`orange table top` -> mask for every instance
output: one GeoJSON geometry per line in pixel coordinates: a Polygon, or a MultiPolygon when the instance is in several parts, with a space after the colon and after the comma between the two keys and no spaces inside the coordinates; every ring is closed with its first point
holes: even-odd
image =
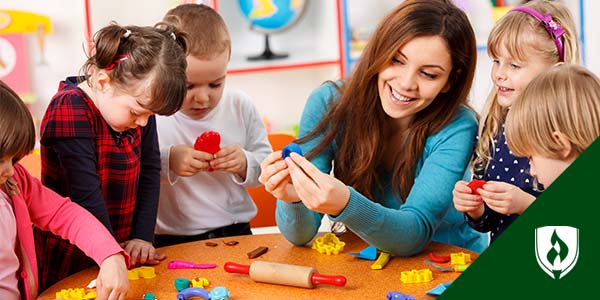
{"type": "MultiPolygon", "coordinates": [[[[427,291],[443,283],[453,281],[460,273],[439,271],[424,262],[430,252],[440,255],[447,255],[458,252],[470,253],[473,260],[477,257],[476,253],[459,247],[433,242],[419,255],[407,258],[393,257],[382,270],[371,270],[374,261],[359,259],[346,253],[351,252],[358,252],[369,245],[350,232],[339,237],[346,245],[342,253],[335,255],[322,254],[308,246],[298,247],[291,244],[280,234],[251,235],[208,240],[219,244],[215,247],[206,246],[206,240],[160,248],[161,252],[167,255],[167,259],[155,267],[156,278],[150,279],[142,278],[130,281],[130,290],[125,299],[141,300],[145,292],[152,292],[158,300],[176,299],[177,291],[174,286],[175,277],[191,279],[198,277],[207,278],[211,283],[206,289],[210,291],[213,287],[224,286],[231,292],[230,300],[275,299],[385,299],[388,291],[397,291],[412,295],[418,299],[434,299],[427,291]],[[248,265],[257,260],[312,267],[316,268],[320,274],[345,276],[347,280],[346,286],[342,287],[327,285],[319,285],[313,289],[295,287],[255,282],[247,275],[228,273],[222,268],[227,261],[248,265]],[[433,274],[433,281],[424,283],[401,283],[400,278],[401,271],[429,268],[433,274]],[[199,263],[213,263],[219,265],[213,269],[183,269],[169,270],[166,263],[170,260],[183,260],[199,263]],[[269,251],[256,259],[248,259],[247,253],[261,246],[269,247],[269,251]],[[238,241],[238,245],[232,246],[224,245],[223,241],[238,241]]],[[[97,276],[98,267],[92,267],[62,280],[41,294],[38,299],[48,300],[55,299],[55,293],[65,288],[83,288],[97,276]]],[[[449,264],[439,264],[445,267],[449,264]]]]}

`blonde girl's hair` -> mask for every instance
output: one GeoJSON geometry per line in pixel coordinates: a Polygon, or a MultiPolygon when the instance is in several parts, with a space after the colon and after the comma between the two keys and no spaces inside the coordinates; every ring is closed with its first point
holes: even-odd
{"type": "Polygon", "coordinates": [[[150,96],[151,102],[143,107],[159,115],[170,115],[178,111],[183,103],[187,90],[186,71],[187,35],[171,25],[164,23],[159,23],[155,26],[121,26],[116,23],[112,23],[95,33],[93,38],[94,44],[91,55],[84,64],[81,71],[87,80],[98,69],[106,70],[115,86],[121,90],[126,91],[138,81],[151,78],[150,96]]]}
{"type": "Polygon", "coordinates": [[[507,116],[505,128],[508,145],[513,153],[518,156],[530,156],[534,154],[553,159],[559,159],[562,145],[552,137],[555,132],[559,132],[566,136],[573,148],[575,154],[580,154],[600,136],[600,79],[587,69],[581,66],[565,64],[554,68],[541,74],[530,83],[512,106],[507,116]]]}
{"type": "MultiPolygon", "coordinates": [[[[488,39],[487,49],[490,57],[498,57],[501,49],[505,49],[509,55],[521,61],[525,61],[534,56],[543,58],[551,64],[560,62],[559,54],[556,44],[543,24],[530,14],[517,11],[511,11],[501,18],[493,28],[488,39]]],[[[500,130],[500,126],[504,121],[508,110],[497,103],[497,92],[494,88],[490,93],[483,110],[479,127],[478,138],[471,165],[475,174],[485,174],[491,158],[490,149],[495,148],[495,138],[500,130]]],[[[562,37],[564,52],[564,62],[579,64],[580,60],[579,42],[573,18],[567,7],[559,3],[542,0],[528,2],[522,6],[535,10],[543,15],[550,14],[555,22],[561,25],[565,31],[562,37]]]]}
{"type": "Polygon", "coordinates": [[[8,156],[13,156],[13,164],[17,162],[32,151],[35,145],[35,140],[36,134],[33,119],[28,109],[24,103],[15,92],[2,81],[0,81],[0,158],[8,156]]]}

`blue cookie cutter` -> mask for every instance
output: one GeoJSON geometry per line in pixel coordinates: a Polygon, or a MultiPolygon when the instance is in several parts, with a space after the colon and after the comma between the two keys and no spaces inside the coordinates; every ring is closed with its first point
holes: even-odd
{"type": "Polygon", "coordinates": [[[416,300],[416,298],[414,296],[410,295],[395,291],[390,291],[386,296],[387,299],[390,300],[416,300]]]}

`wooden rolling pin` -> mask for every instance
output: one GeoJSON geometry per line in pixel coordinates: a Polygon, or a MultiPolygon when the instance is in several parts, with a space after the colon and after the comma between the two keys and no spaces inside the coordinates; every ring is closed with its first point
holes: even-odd
{"type": "Polygon", "coordinates": [[[309,267],[286,264],[262,261],[255,261],[248,266],[230,262],[225,263],[224,267],[225,271],[232,273],[247,274],[255,281],[276,284],[308,288],[313,288],[318,284],[328,284],[338,286],[344,286],[346,283],[346,278],[343,276],[332,276],[319,274],[315,268],[309,267]]]}

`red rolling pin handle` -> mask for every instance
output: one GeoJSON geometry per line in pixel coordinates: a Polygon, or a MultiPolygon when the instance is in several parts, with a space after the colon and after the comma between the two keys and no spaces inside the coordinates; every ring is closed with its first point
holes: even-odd
{"type": "Polygon", "coordinates": [[[244,274],[249,275],[250,266],[246,265],[243,265],[231,262],[226,262],[224,266],[225,271],[232,273],[244,274]]]}
{"type": "Polygon", "coordinates": [[[338,286],[345,286],[347,279],[343,276],[336,276],[324,275],[317,273],[313,273],[311,276],[311,280],[312,284],[326,284],[338,286]]]}

